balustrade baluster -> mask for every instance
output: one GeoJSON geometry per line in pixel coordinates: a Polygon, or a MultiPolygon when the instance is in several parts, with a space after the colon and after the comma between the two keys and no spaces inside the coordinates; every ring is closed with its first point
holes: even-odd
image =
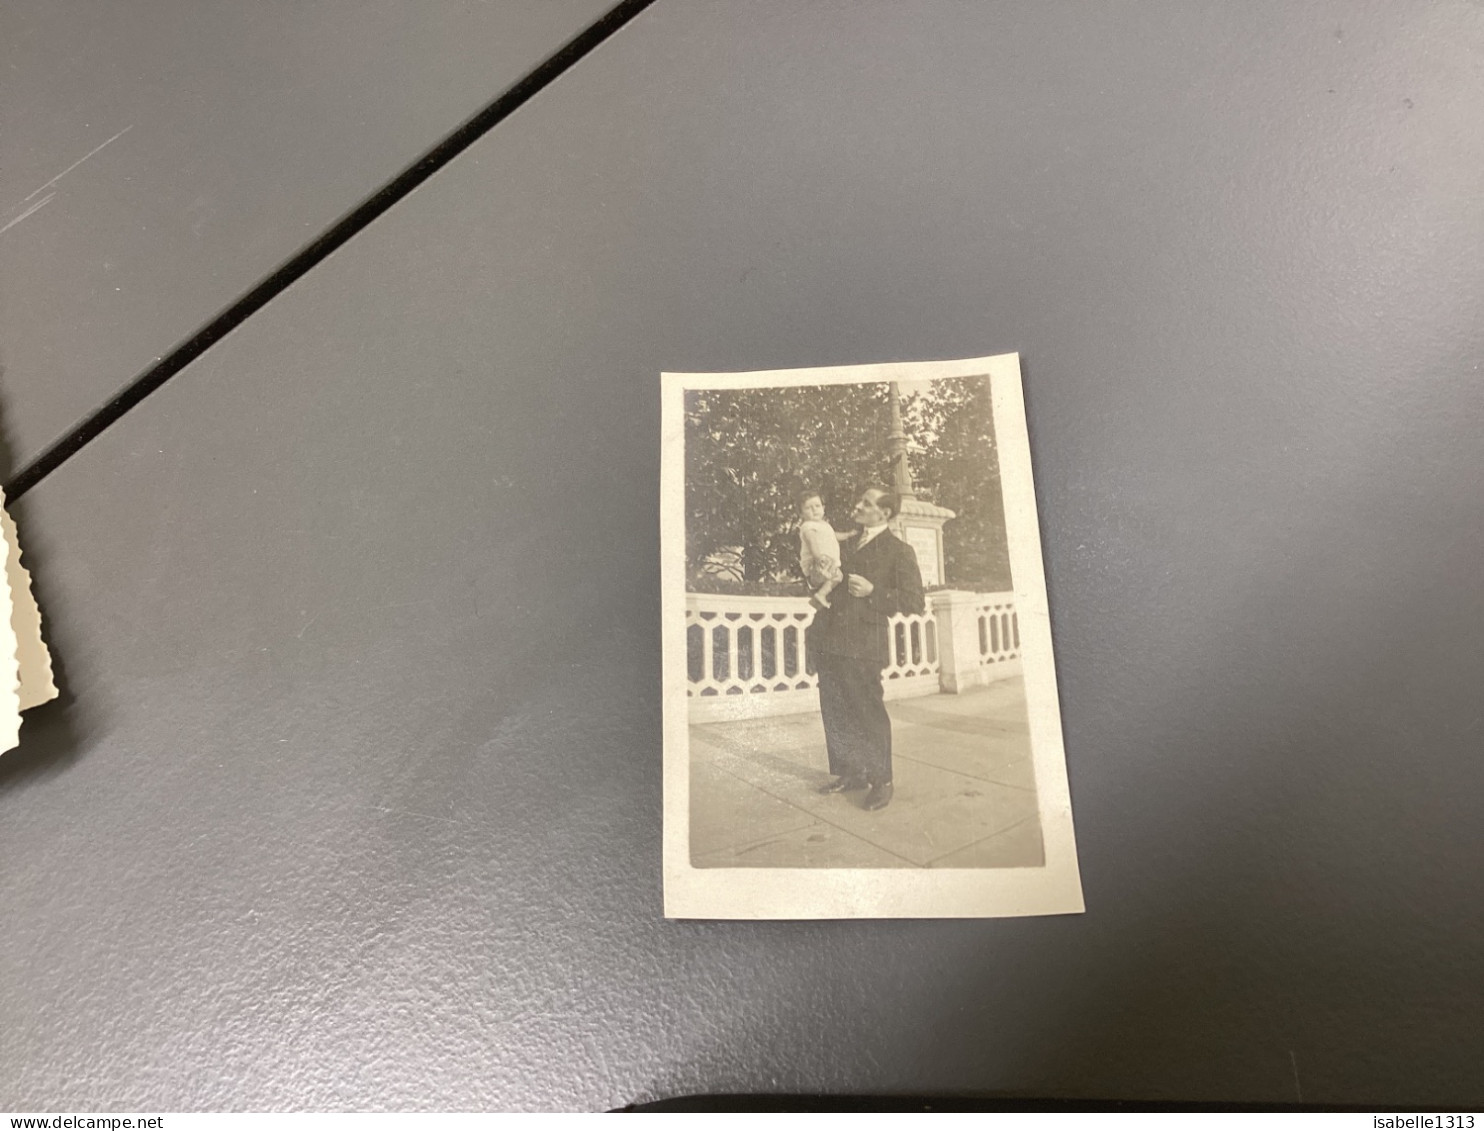
{"type": "Polygon", "coordinates": [[[703,625],[702,642],[702,658],[703,684],[715,686],[714,651],[713,632],[705,630],[703,625]]]}

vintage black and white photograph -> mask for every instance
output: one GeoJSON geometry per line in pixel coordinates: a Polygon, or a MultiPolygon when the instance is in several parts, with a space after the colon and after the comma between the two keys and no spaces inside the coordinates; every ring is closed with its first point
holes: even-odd
{"type": "Polygon", "coordinates": [[[1015,915],[1081,911],[1081,907],[1018,356],[741,374],[665,374],[662,490],[667,914],[673,917],[770,918],[1015,915]]]}

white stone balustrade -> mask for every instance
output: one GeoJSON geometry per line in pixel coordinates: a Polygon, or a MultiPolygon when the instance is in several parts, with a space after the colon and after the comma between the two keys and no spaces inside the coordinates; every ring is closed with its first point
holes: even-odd
{"type": "MultiPolygon", "coordinates": [[[[689,593],[686,602],[687,683],[691,718],[695,721],[714,721],[818,710],[817,683],[805,653],[805,632],[815,613],[806,598],[689,593]]],[[[891,623],[892,658],[883,673],[884,693],[890,699],[945,691],[955,693],[1019,672],[1018,626],[1011,593],[985,594],[948,590],[930,593],[927,614],[894,616],[891,623]]]]}
{"type": "Polygon", "coordinates": [[[986,667],[1003,664],[1020,658],[1020,639],[1018,619],[1013,602],[1013,593],[979,595],[975,606],[978,626],[980,665],[986,667]]]}
{"type": "Polygon", "coordinates": [[[816,678],[806,665],[804,633],[815,612],[804,598],[689,593],[686,602],[687,676],[692,718],[723,719],[817,710],[816,678]]]}
{"type": "Polygon", "coordinates": [[[956,590],[943,590],[930,594],[933,612],[938,624],[941,658],[940,682],[943,692],[958,693],[1020,672],[1020,649],[1018,621],[1011,593],[981,594],[956,590]]]}

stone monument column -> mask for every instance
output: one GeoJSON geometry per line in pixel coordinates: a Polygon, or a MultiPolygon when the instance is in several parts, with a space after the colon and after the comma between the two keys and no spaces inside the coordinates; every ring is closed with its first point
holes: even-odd
{"type": "Polygon", "coordinates": [[[901,512],[891,521],[890,530],[910,545],[915,551],[924,586],[930,588],[946,585],[942,530],[944,523],[956,516],[953,511],[916,498],[910,472],[907,441],[902,419],[900,390],[897,381],[889,384],[890,394],[891,427],[888,436],[888,451],[892,467],[892,487],[902,500],[901,512]]]}

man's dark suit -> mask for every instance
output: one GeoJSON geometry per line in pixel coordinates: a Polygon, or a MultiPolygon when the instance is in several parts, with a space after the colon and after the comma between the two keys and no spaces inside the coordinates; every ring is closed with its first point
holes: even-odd
{"type": "Polygon", "coordinates": [[[891,723],[883,702],[882,669],[891,661],[890,617],[899,613],[924,613],[925,601],[916,555],[909,545],[884,530],[857,550],[858,538],[842,548],[842,571],[863,577],[874,586],[866,597],[852,597],[843,582],[829,594],[830,608],[818,611],[807,635],[810,654],[818,675],[820,703],[831,773],[839,777],[860,778],[873,785],[884,785],[892,781],[891,723]]]}

